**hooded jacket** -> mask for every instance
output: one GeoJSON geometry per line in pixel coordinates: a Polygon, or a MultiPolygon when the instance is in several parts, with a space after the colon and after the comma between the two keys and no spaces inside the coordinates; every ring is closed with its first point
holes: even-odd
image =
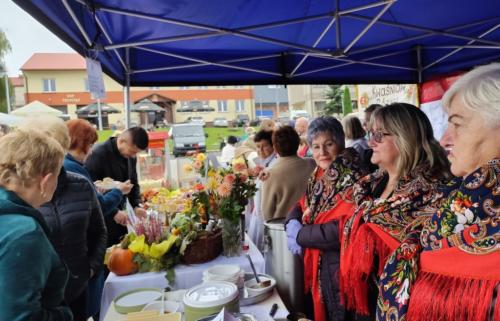
{"type": "Polygon", "coordinates": [[[47,236],[49,229],[40,213],[21,199],[14,193],[0,187],[0,292],[2,296],[0,303],[0,321],[22,321],[27,320],[54,321],[72,321],[72,314],[69,308],[63,302],[65,285],[68,278],[68,271],[54,249],[47,236]]]}

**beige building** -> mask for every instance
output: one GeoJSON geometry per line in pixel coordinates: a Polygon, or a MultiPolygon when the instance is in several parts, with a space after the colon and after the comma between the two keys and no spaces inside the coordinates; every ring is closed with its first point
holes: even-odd
{"type": "MultiPolygon", "coordinates": [[[[329,89],[329,85],[290,85],[288,88],[289,103],[292,109],[297,110],[305,110],[313,117],[315,117],[323,115],[323,110],[326,105],[327,101],[326,95],[329,89]]],[[[353,109],[356,109],[357,94],[355,85],[346,85],[348,86],[353,104],[353,109]]]]}
{"type": "Polygon", "coordinates": [[[323,108],[326,104],[326,93],[328,89],[328,85],[289,85],[288,88],[288,97],[289,103],[292,109],[297,110],[306,110],[312,117],[316,117],[322,115],[323,108]]]}
{"type": "MultiPolygon", "coordinates": [[[[252,115],[255,115],[253,93],[253,88],[249,86],[223,86],[213,87],[202,86],[198,87],[131,87],[131,102],[135,103],[147,99],[165,110],[157,115],[151,112],[131,112],[131,120],[132,124],[152,124],[155,118],[160,122],[163,118],[169,123],[184,122],[188,116],[202,116],[207,123],[211,122],[217,117],[223,117],[230,121],[236,119],[237,115],[244,114],[253,119],[252,115]],[[214,111],[186,112],[178,111],[191,102],[199,100],[214,111]]],[[[77,110],[96,101],[91,98],[88,88],[85,60],[77,54],[55,53],[36,53],[21,67],[25,85],[25,104],[37,100],[60,110],[70,118],[86,118],[95,123],[96,115],[78,115],[77,110]]],[[[103,122],[105,127],[125,121],[124,104],[124,88],[108,76],[103,75],[106,92],[106,96],[101,102],[120,111],[120,113],[103,113],[103,122]]]]}
{"type": "Polygon", "coordinates": [[[13,97],[11,97],[11,107],[12,105],[14,109],[15,108],[21,107],[25,105],[25,95],[26,89],[24,83],[24,78],[21,76],[17,77],[9,77],[10,84],[12,85],[13,89],[13,97]]]}

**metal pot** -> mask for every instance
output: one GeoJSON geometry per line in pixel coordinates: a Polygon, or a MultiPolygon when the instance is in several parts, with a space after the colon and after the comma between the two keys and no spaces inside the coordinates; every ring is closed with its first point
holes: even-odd
{"type": "Polygon", "coordinates": [[[277,282],[277,289],[289,311],[294,312],[302,312],[304,307],[303,274],[303,261],[301,256],[294,255],[288,250],[287,243],[287,238],[284,224],[286,219],[280,218],[264,223],[264,250],[266,273],[274,277],[277,282]]]}

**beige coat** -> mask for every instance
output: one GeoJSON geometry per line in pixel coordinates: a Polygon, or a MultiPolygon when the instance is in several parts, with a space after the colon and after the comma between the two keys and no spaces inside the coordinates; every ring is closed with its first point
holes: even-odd
{"type": "Polygon", "coordinates": [[[280,218],[285,218],[289,212],[304,193],[306,188],[309,177],[314,169],[316,165],[313,159],[309,158],[301,158],[297,156],[291,156],[287,157],[280,157],[273,166],[268,171],[270,175],[268,179],[263,183],[262,204],[262,212],[265,221],[280,218]]]}

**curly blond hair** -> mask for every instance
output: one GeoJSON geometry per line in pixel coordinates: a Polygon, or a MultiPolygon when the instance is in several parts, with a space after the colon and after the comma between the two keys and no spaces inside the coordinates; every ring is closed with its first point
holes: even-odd
{"type": "Polygon", "coordinates": [[[22,123],[18,128],[22,130],[29,131],[35,129],[53,138],[63,147],[64,151],[68,151],[70,146],[71,140],[68,129],[66,125],[63,120],[57,117],[53,116],[41,116],[34,118],[29,118],[22,123]]]}
{"type": "Polygon", "coordinates": [[[50,173],[56,173],[61,167],[65,153],[59,142],[52,138],[37,130],[17,130],[4,136],[0,140],[0,177],[0,185],[4,186],[10,183],[14,183],[19,184],[24,187],[29,187],[35,178],[46,175],[50,173]]]}

